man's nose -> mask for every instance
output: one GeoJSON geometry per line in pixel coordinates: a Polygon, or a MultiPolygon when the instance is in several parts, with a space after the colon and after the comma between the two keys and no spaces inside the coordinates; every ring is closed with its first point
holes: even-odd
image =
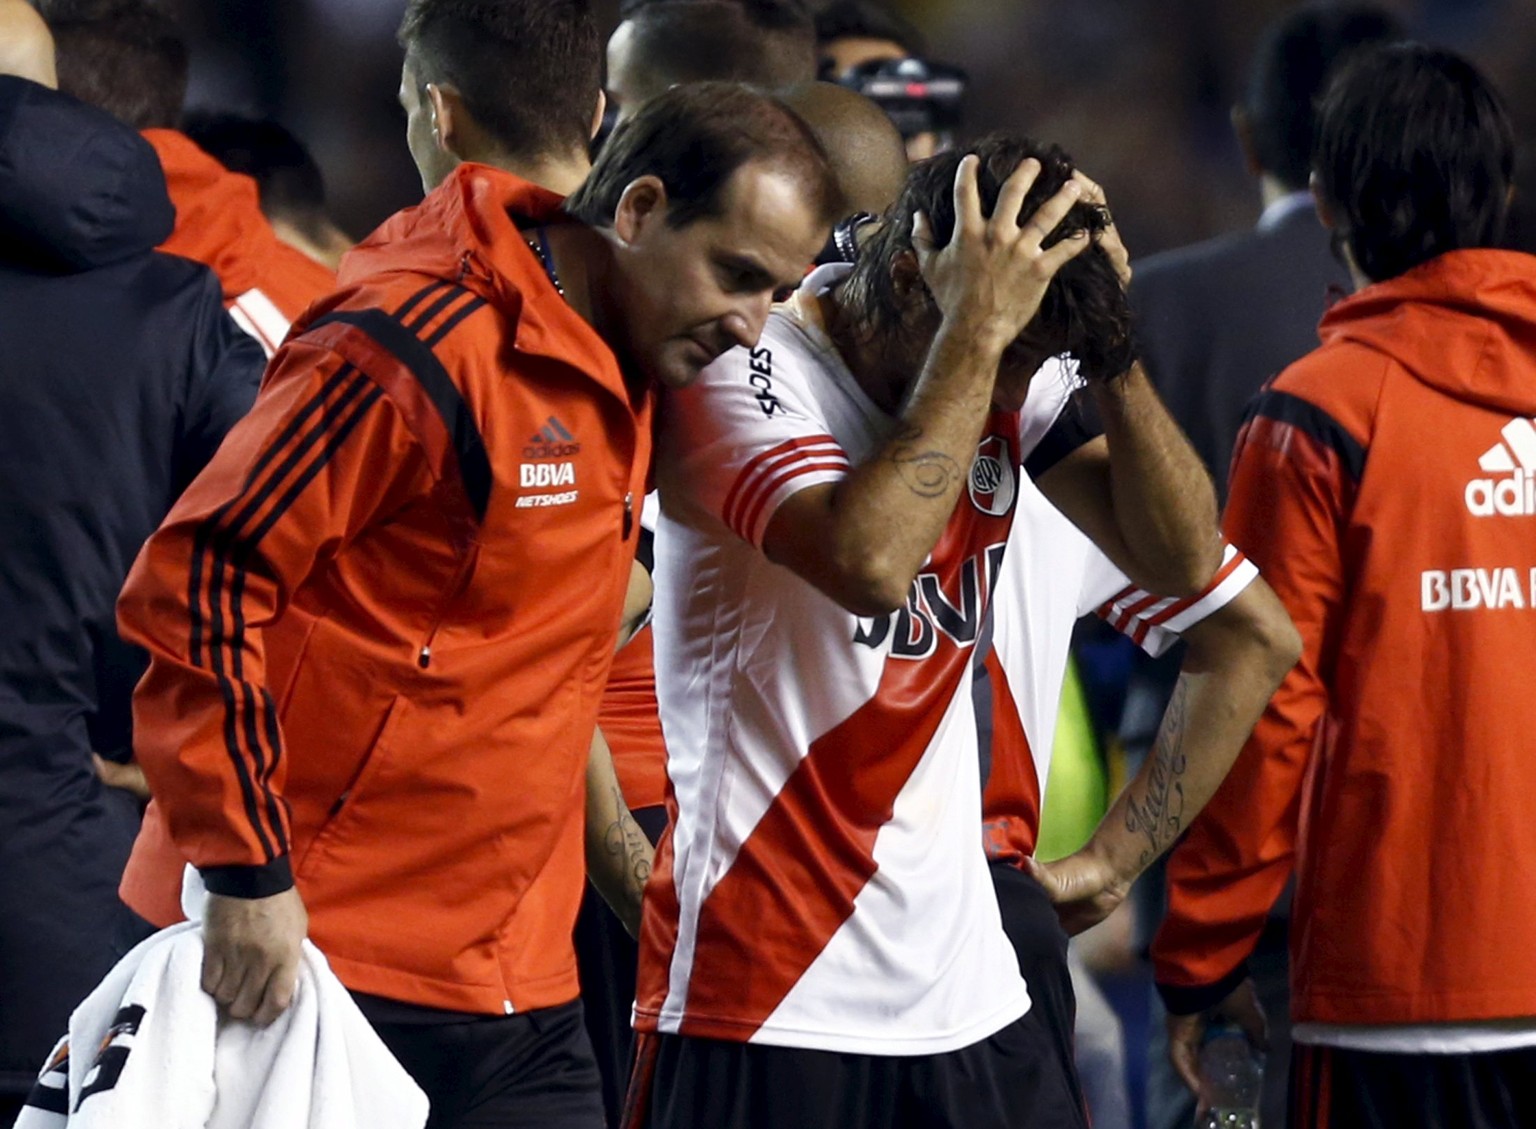
{"type": "Polygon", "coordinates": [[[772,305],[772,294],[764,291],[743,304],[723,319],[723,325],[728,335],[739,345],[749,348],[754,347],[760,338],[772,305]]]}

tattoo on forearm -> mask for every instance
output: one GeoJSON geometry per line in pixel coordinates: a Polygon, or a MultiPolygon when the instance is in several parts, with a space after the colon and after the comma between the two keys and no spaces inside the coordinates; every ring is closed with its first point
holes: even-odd
{"type": "Polygon", "coordinates": [[[914,450],[916,443],[924,437],[921,427],[908,423],[902,425],[893,437],[897,444],[886,457],[897,469],[909,489],[918,496],[926,499],[941,498],[960,476],[961,471],[955,460],[943,452],[935,450],[914,450]]]}
{"type": "Polygon", "coordinates": [[[649,855],[649,842],[629,811],[619,787],[615,785],[613,789],[614,801],[620,816],[607,828],[604,839],[605,847],[609,854],[623,860],[626,875],[638,888],[643,887],[650,875],[652,864],[649,855]]]}
{"type": "Polygon", "coordinates": [[[1127,804],[1125,824],[1128,831],[1143,836],[1147,842],[1139,861],[1145,867],[1183,830],[1185,802],[1183,779],[1188,764],[1183,749],[1186,734],[1188,685],[1182,678],[1177,684],[1159,729],[1152,753],[1152,761],[1145,792],[1140,798],[1131,798],[1127,804]]]}

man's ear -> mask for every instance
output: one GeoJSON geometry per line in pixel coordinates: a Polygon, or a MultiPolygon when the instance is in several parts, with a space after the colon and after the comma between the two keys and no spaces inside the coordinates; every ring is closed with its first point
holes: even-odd
{"type": "Polygon", "coordinates": [[[665,222],[668,206],[667,192],[662,181],[654,175],[647,175],[636,179],[625,188],[615,212],[613,230],[618,239],[626,245],[635,242],[649,226],[665,222]]]}
{"type": "Polygon", "coordinates": [[[605,91],[599,90],[596,104],[589,131],[589,140],[595,140],[601,130],[607,106],[607,97],[605,91]]]}
{"type": "Polygon", "coordinates": [[[457,89],[449,85],[428,83],[425,90],[429,104],[429,113],[434,142],[440,150],[460,157],[465,134],[470,127],[472,120],[457,89]]]}
{"type": "Polygon", "coordinates": [[[1246,108],[1240,104],[1234,104],[1230,112],[1230,121],[1243,156],[1246,168],[1250,176],[1257,178],[1263,175],[1265,171],[1259,161],[1253,129],[1253,124],[1246,108]]]}
{"type": "Polygon", "coordinates": [[[1309,175],[1308,185],[1318,217],[1323,226],[1330,231],[1336,230],[1338,226],[1332,206],[1322,191],[1316,172],[1309,175]]]}
{"type": "Polygon", "coordinates": [[[915,287],[921,286],[921,270],[915,253],[909,250],[898,253],[891,262],[890,271],[895,290],[904,300],[909,296],[915,287]]]}

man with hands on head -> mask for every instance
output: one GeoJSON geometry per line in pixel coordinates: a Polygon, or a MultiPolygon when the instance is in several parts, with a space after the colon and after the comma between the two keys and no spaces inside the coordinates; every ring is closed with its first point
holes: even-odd
{"type": "MultiPolygon", "coordinates": [[[[1056,899],[1074,932],[1106,914],[1220,781],[1266,699],[1295,658],[1295,638],[1281,606],[1240,554],[1220,541],[1209,480],[1134,361],[1125,289],[1131,266],[1097,187],[1058,150],[1002,139],[979,146],[994,185],[1025,153],[1042,160],[1047,183],[1077,182],[1085,197],[1073,217],[1096,234],[1094,249],[1064,265],[998,379],[998,403],[1024,395],[1027,441],[1020,475],[1004,477],[997,450],[983,442],[972,470],[971,504],[1015,511],[1014,524],[999,566],[988,572],[994,597],[972,672],[984,781],[985,838],[1005,930],[1013,943],[1063,1085],[1076,1089],[1072,1050],[1073,1006],[1062,933],[1049,902],[1056,899]],[[1079,615],[1096,610],[1142,645],[1163,650],[1183,631],[1190,639],[1188,711],[1171,711],[1159,753],[1127,791],[1084,852],[1029,875],[1041,803],[1073,624],[1079,615]],[[1079,374],[1084,375],[1107,434],[1098,436],[1068,401],[1079,374]]],[[[911,310],[893,299],[903,249],[898,228],[891,224],[866,247],[844,290],[868,339],[898,350],[911,310]]],[[[893,218],[919,208],[949,225],[939,169],[917,170],[893,218]]],[[[931,586],[913,604],[909,620],[944,619],[931,586]]]]}
{"type": "Polygon", "coordinates": [[[730,353],[666,402],[657,465],[662,498],[655,625],[661,701],[677,812],[647,892],[637,1021],[643,1039],[631,1102],[635,1125],[888,1125],[1008,1125],[1020,1101],[1063,1124],[1082,1124],[1071,1094],[1036,1068],[1045,1046],[1024,1017],[1030,1005],[976,842],[981,785],[968,668],[1012,515],[1012,493],[993,470],[1013,476],[1060,408],[1021,413],[1041,361],[1030,334],[1057,278],[1103,249],[1093,246],[1077,180],[1041,180],[1041,162],[1020,149],[944,160],[917,171],[876,238],[889,240],[881,267],[823,267],[772,315],[757,348],[730,353]]]}

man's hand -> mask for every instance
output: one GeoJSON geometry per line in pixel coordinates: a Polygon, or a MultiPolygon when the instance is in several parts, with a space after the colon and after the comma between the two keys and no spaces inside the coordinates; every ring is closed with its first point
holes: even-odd
{"type": "Polygon", "coordinates": [[[129,792],[142,804],[147,804],[151,797],[149,786],[141,768],[135,762],[120,763],[106,759],[93,752],[92,757],[97,775],[104,785],[129,792]]]}
{"type": "Polygon", "coordinates": [[[1214,1009],[1191,1015],[1168,1015],[1167,1026],[1170,1059],[1175,1069],[1188,1088],[1198,1097],[1202,1110],[1207,1102],[1201,1091],[1199,1068],[1199,1053],[1206,1029],[1214,1018],[1232,1023],[1240,1028],[1256,1051],[1268,1051],[1267,1020],[1252,979],[1246,979],[1214,1009]]]}
{"type": "Polygon", "coordinates": [[[1042,863],[1032,858],[1027,861],[1029,871],[1044,888],[1055,908],[1065,931],[1070,935],[1077,935],[1104,920],[1124,901],[1134,880],[1119,873],[1110,861],[1095,851],[1091,844],[1071,855],[1051,863],[1042,863]]]}
{"type": "Polygon", "coordinates": [[[958,166],[954,188],[955,226],[950,242],[941,250],[935,250],[928,217],[915,215],[912,240],[924,281],[948,325],[960,327],[1000,354],[1035,316],[1051,279],[1059,269],[1089,245],[1086,232],[1061,241],[1047,251],[1041,245],[1083,195],[1083,185],[1071,180],[1022,224],[1018,220],[1024,200],[1040,173],[1040,163],[1032,158],[1024,160],[1002,186],[991,219],[983,219],[977,176],[978,158],[968,155],[958,166]]]}
{"type": "Polygon", "coordinates": [[[203,920],[205,951],[201,985],[232,1017],[266,1026],[292,1003],[300,960],[301,944],[307,934],[307,913],[296,888],[264,898],[248,899],[208,894],[203,920]]]}
{"type": "Polygon", "coordinates": [[[1123,287],[1128,287],[1132,278],[1130,255],[1114,222],[1102,187],[1095,182],[1080,170],[1075,170],[1073,179],[1081,186],[1084,201],[1103,208],[1109,219],[1109,226],[1100,233],[1098,243],[1108,256],[1123,287]]]}

